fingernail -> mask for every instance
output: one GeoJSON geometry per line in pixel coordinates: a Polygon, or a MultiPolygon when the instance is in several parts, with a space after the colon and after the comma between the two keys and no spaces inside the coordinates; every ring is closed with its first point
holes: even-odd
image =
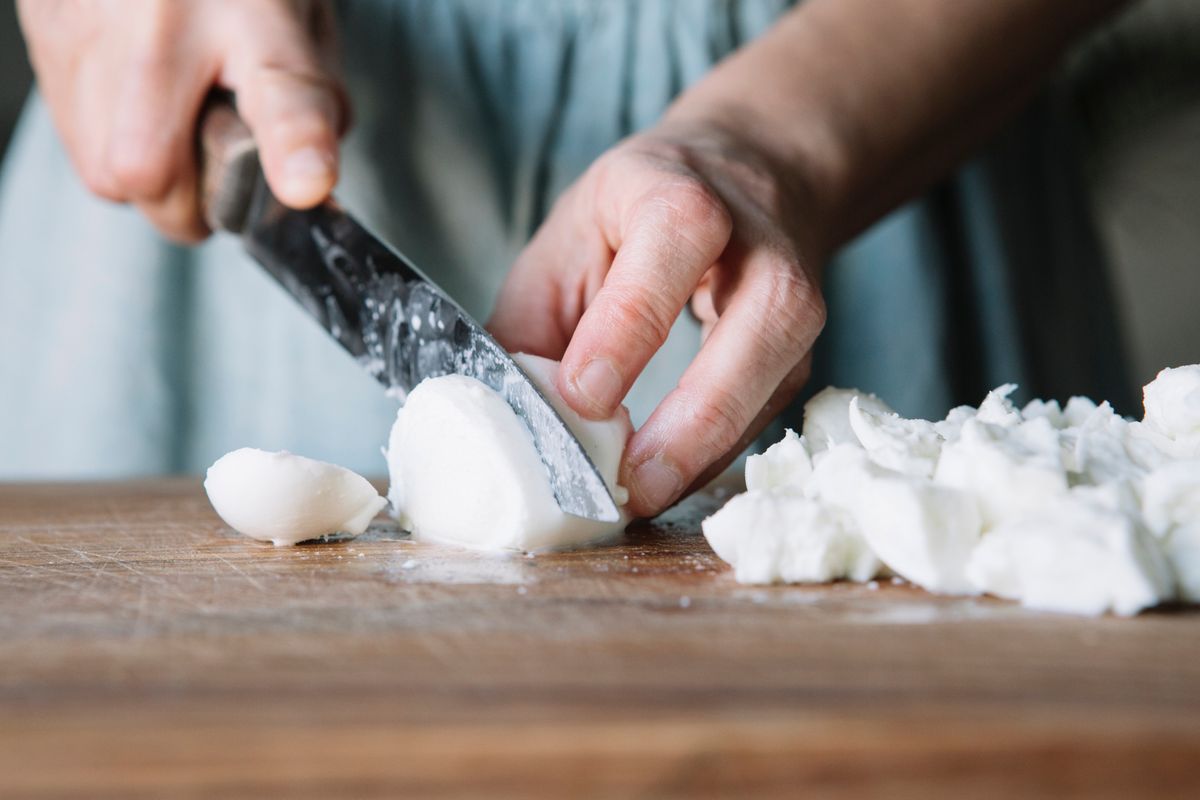
{"type": "Polygon", "coordinates": [[[622,379],[610,361],[604,358],[597,358],[588,362],[575,376],[574,385],[585,401],[598,410],[607,411],[618,404],[623,384],[622,379]]]}
{"type": "Polygon", "coordinates": [[[320,189],[330,178],[333,171],[333,162],[329,154],[314,147],[306,147],[289,154],[283,163],[283,179],[294,192],[301,193],[309,189],[315,184],[320,184],[320,189]]]}
{"type": "Polygon", "coordinates": [[[637,467],[634,471],[635,490],[646,506],[660,510],[677,497],[683,488],[682,476],[660,456],[654,456],[637,467]]]}

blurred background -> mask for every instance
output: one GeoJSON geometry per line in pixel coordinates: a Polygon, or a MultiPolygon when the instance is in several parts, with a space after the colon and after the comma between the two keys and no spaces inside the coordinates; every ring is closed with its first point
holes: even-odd
{"type": "MultiPolygon", "coordinates": [[[[1062,76],[1072,84],[1090,131],[1082,157],[1096,221],[1113,271],[1112,280],[1120,305],[1121,325],[1136,387],[1143,385],[1163,366],[1200,361],[1200,165],[1200,4],[1194,0],[1146,0],[1071,53],[1062,76]]],[[[30,74],[11,3],[0,3],[0,153],[4,149],[30,84],[30,74]]]]}

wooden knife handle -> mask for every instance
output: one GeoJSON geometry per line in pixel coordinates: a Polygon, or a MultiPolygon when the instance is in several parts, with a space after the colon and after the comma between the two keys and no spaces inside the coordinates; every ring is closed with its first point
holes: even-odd
{"type": "Polygon", "coordinates": [[[227,92],[214,92],[207,101],[201,115],[198,134],[199,188],[201,213],[211,229],[240,233],[245,226],[253,193],[261,175],[257,146],[249,129],[238,114],[231,94],[227,92]]]}

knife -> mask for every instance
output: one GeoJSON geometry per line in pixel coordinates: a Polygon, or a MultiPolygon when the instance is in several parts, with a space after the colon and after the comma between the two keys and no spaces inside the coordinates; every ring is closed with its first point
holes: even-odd
{"type": "Polygon", "coordinates": [[[617,506],[590,457],[555,409],[510,356],[476,321],[406,258],[368,230],[331,199],[303,212],[284,207],[272,194],[262,174],[256,144],[229,96],[213,95],[202,114],[198,142],[200,207],[210,228],[239,235],[246,251],[289,292],[370,374],[401,399],[425,378],[457,373],[475,378],[501,394],[527,426],[549,475],[554,496],[564,513],[611,523],[619,518],[617,506]]]}

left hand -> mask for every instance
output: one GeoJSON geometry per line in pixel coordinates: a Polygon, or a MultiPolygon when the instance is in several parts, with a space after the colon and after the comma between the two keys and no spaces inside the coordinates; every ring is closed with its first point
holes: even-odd
{"type": "Polygon", "coordinates": [[[604,418],[614,413],[688,301],[702,324],[703,346],[679,382],[627,444],[620,480],[631,492],[629,511],[638,516],[652,516],[718,473],[775,417],[809,377],[811,348],[826,319],[817,275],[825,255],[811,195],[793,171],[784,170],[734,125],[668,120],[650,131],[628,138],[601,157],[562,197],[514,265],[488,326],[507,349],[562,359],[558,388],[570,406],[587,418],[604,418]]]}

